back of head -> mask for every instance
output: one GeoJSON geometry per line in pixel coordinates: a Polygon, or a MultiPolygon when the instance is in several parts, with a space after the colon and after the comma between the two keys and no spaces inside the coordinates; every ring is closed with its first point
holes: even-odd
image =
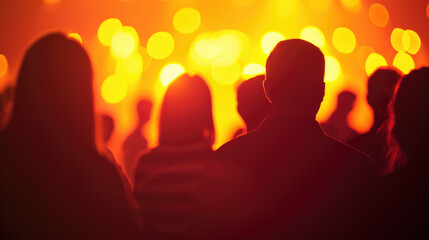
{"type": "Polygon", "coordinates": [[[109,140],[113,132],[114,128],[115,125],[114,120],[110,115],[104,114],[102,116],[102,131],[103,143],[106,144],[109,140]]]}
{"type": "Polygon", "coordinates": [[[89,57],[81,45],[74,40],[67,38],[63,33],[53,33],[44,36],[33,44],[27,52],[20,69],[17,83],[15,104],[10,127],[23,133],[31,135],[38,136],[39,140],[45,142],[49,141],[55,144],[56,140],[63,139],[71,144],[94,146],[94,116],[92,76],[92,69],[89,57]]]}
{"type": "Polygon", "coordinates": [[[240,84],[237,90],[237,109],[239,113],[247,125],[248,131],[254,129],[249,129],[250,126],[258,126],[263,120],[267,116],[272,113],[272,106],[266,97],[264,91],[263,87],[264,75],[260,75],[249,79],[240,84]]]}
{"type": "Polygon", "coordinates": [[[386,112],[388,105],[390,101],[393,96],[394,89],[401,76],[396,70],[384,68],[380,68],[371,75],[368,80],[368,92],[367,99],[369,104],[374,111],[377,111],[383,114],[386,112]]]}
{"type": "Polygon", "coordinates": [[[346,90],[339,93],[337,97],[337,109],[341,111],[342,112],[347,113],[351,111],[353,109],[354,103],[356,99],[356,95],[352,92],[346,90]]]}
{"type": "Polygon", "coordinates": [[[394,117],[392,133],[397,140],[402,150],[408,154],[417,157],[424,158],[421,154],[429,155],[426,148],[429,142],[429,91],[429,67],[424,67],[417,70],[414,70],[404,77],[400,82],[396,91],[392,104],[394,117]]]}
{"type": "Polygon", "coordinates": [[[138,101],[137,106],[137,110],[140,123],[143,123],[141,124],[148,122],[150,119],[152,107],[152,102],[146,99],[142,99],[138,101]]]}
{"type": "Polygon", "coordinates": [[[266,80],[264,85],[267,96],[273,104],[276,112],[286,112],[301,115],[315,116],[319,108],[324,96],[324,79],[325,63],[324,56],[320,49],[308,42],[298,39],[291,39],[279,42],[270,55],[266,63],[266,80]]]}
{"type": "Polygon", "coordinates": [[[211,94],[208,86],[204,80],[198,75],[192,76],[185,74],[175,79],[168,87],[162,104],[159,128],[159,141],[160,145],[186,145],[201,142],[205,142],[211,146],[214,141],[214,129],[212,113],[212,105],[211,94]]]}

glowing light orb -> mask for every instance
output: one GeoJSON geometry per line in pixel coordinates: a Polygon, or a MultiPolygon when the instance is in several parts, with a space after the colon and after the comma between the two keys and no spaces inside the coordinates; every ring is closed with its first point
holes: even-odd
{"type": "Polygon", "coordinates": [[[369,17],[372,23],[377,26],[380,27],[385,27],[387,24],[389,20],[389,13],[387,9],[384,5],[376,3],[371,5],[369,9],[369,17]]]}
{"type": "Polygon", "coordinates": [[[201,17],[199,11],[193,8],[183,8],[176,12],[174,16],[173,21],[173,25],[176,30],[181,33],[187,34],[195,32],[199,27],[201,23],[201,17]]]}
{"type": "Polygon", "coordinates": [[[134,52],[138,45],[138,40],[133,33],[133,31],[130,31],[130,28],[123,28],[114,33],[114,34],[112,38],[111,47],[111,52],[115,57],[120,58],[126,58],[132,55],[133,51],[134,52]]]}
{"type": "Polygon", "coordinates": [[[343,27],[342,27],[335,29],[335,30],[332,37],[333,44],[336,49],[340,52],[346,54],[352,53],[355,48],[356,44],[356,39],[354,34],[350,29],[343,27]]]}
{"type": "Polygon", "coordinates": [[[116,18],[111,18],[107,19],[101,23],[98,29],[97,35],[98,39],[102,45],[106,46],[110,46],[112,39],[113,36],[115,32],[122,28],[122,24],[120,20],[116,18]]]}
{"type": "Polygon", "coordinates": [[[397,68],[402,72],[405,74],[407,74],[412,70],[415,68],[415,64],[413,58],[408,54],[404,52],[398,52],[394,58],[393,62],[393,66],[397,68]]]}
{"type": "Polygon", "coordinates": [[[242,55],[248,44],[248,40],[247,36],[243,33],[239,31],[228,29],[222,30],[214,34],[214,38],[216,39],[217,51],[218,51],[217,56],[220,57],[224,56],[233,58],[238,59],[242,55]]]}
{"type": "Polygon", "coordinates": [[[341,0],[341,2],[344,8],[352,12],[359,12],[361,8],[362,4],[361,0],[341,0]]]}
{"type": "Polygon", "coordinates": [[[310,26],[305,28],[301,31],[301,33],[300,38],[307,41],[312,43],[318,47],[321,48],[323,47],[325,42],[325,38],[322,31],[316,27],[310,26]]]}
{"type": "Polygon", "coordinates": [[[282,34],[281,34],[277,32],[269,32],[263,36],[261,43],[262,44],[262,48],[265,54],[268,56],[277,44],[279,42],[286,39],[285,38],[282,34]]]}
{"type": "Polygon", "coordinates": [[[325,59],[325,72],[324,81],[327,82],[332,82],[336,80],[339,76],[341,71],[341,67],[337,59],[331,56],[326,56],[325,59]]]}
{"type": "Polygon", "coordinates": [[[399,52],[400,51],[405,51],[405,50],[403,46],[403,42],[404,30],[400,28],[394,28],[391,34],[391,44],[394,49],[399,52]]]}
{"type": "Polygon", "coordinates": [[[111,103],[111,104],[120,102],[126,97],[127,93],[127,86],[125,82],[117,75],[112,75],[108,77],[107,77],[102,84],[101,89],[101,94],[103,98],[107,103],[111,103]]]}
{"type": "Polygon", "coordinates": [[[255,1],[256,0],[231,0],[231,3],[239,7],[248,7],[252,5],[255,1]]]}
{"type": "Polygon", "coordinates": [[[371,53],[368,57],[365,64],[365,69],[368,76],[369,76],[376,70],[381,67],[388,67],[386,59],[381,55],[377,53],[371,53]]]}
{"type": "Polygon", "coordinates": [[[139,52],[134,52],[131,56],[127,57],[128,58],[118,60],[116,67],[116,73],[120,75],[124,78],[131,84],[135,83],[136,81],[140,79],[141,74],[143,70],[143,59],[139,52]]]}
{"type": "Polygon", "coordinates": [[[244,79],[248,79],[257,75],[264,74],[265,74],[265,67],[259,64],[253,63],[246,65],[243,70],[242,74],[242,78],[244,79]]]}
{"type": "Polygon", "coordinates": [[[8,62],[5,56],[6,55],[0,54],[0,78],[1,78],[6,75],[6,74],[8,70],[8,62]]]}
{"type": "Polygon", "coordinates": [[[221,57],[214,62],[211,70],[213,79],[219,83],[226,85],[232,84],[239,80],[241,73],[240,65],[238,64],[234,58],[228,57],[221,57]]]}
{"type": "Polygon", "coordinates": [[[204,39],[197,40],[195,43],[195,50],[198,55],[203,58],[209,60],[214,59],[218,54],[219,53],[218,48],[218,44],[216,40],[212,38],[202,38],[204,39]]]}
{"type": "Polygon", "coordinates": [[[77,41],[81,44],[83,43],[82,40],[82,36],[81,38],[80,34],[76,33],[71,33],[67,34],[68,37],[73,39],[77,41]]]}
{"type": "Polygon", "coordinates": [[[185,69],[179,64],[173,63],[167,65],[161,70],[160,74],[160,78],[161,84],[165,87],[176,78],[182,74],[185,73],[185,69]]]}
{"type": "Polygon", "coordinates": [[[409,30],[405,30],[403,34],[402,40],[403,48],[409,53],[414,55],[415,54],[420,50],[421,44],[421,40],[419,36],[415,31],[409,30]]]}
{"type": "Polygon", "coordinates": [[[171,55],[174,49],[174,40],[171,34],[167,32],[157,32],[150,37],[147,43],[147,49],[149,56],[150,56],[155,59],[164,59],[171,55]]]}
{"type": "Polygon", "coordinates": [[[367,59],[370,54],[375,52],[376,51],[372,48],[368,46],[361,46],[357,52],[356,57],[358,64],[361,68],[365,70],[365,64],[367,59]]]}

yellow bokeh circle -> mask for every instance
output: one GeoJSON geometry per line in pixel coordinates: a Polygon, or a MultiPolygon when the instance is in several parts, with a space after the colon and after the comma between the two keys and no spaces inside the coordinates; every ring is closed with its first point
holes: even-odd
{"type": "Polygon", "coordinates": [[[199,27],[201,23],[201,17],[199,11],[193,8],[183,8],[176,12],[174,16],[173,21],[173,25],[176,30],[181,33],[187,34],[195,32],[199,27]]]}
{"type": "Polygon", "coordinates": [[[171,34],[167,32],[157,32],[150,37],[147,43],[147,49],[149,56],[150,56],[155,59],[164,59],[171,55],[174,49],[174,40],[171,34]]]}

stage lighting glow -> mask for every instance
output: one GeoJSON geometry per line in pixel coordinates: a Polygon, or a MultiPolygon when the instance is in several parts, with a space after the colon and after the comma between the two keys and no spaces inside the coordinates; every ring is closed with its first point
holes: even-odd
{"type": "Polygon", "coordinates": [[[128,58],[118,60],[116,67],[116,73],[120,75],[120,76],[124,78],[131,84],[135,83],[136,81],[140,79],[141,74],[143,70],[143,59],[139,52],[134,52],[131,56],[127,57],[128,58]]]}
{"type": "Polygon", "coordinates": [[[402,43],[405,50],[409,53],[414,55],[415,54],[420,50],[421,44],[421,40],[419,36],[415,31],[411,30],[405,30],[403,34],[402,43]]]}
{"type": "Polygon", "coordinates": [[[164,59],[171,55],[174,49],[174,40],[171,34],[167,32],[157,32],[150,37],[147,43],[147,49],[148,53],[152,58],[157,59],[164,59]]]}
{"type": "Polygon", "coordinates": [[[44,0],[45,3],[50,4],[58,3],[60,0],[44,0]]]}
{"type": "Polygon", "coordinates": [[[201,23],[201,17],[199,11],[193,8],[183,8],[176,12],[174,16],[173,21],[173,25],[176,30],[181,33],[188,34],[195,32],[199,27],[201,23]]]}
{"type": "Polygon", "coordinates": [[[185,73],[185,69],[179,64],[174,63],[166,65],[161,71],[160,74],[160,78],[161,84],[165,87],[167,87],[169,83],[182,74],[185,73]]]}
{"type": "Polygon", "coordinates": [[[369,9],[369,17],[372,23],[377,26],[380,27],[385,27],[387,24],[389,20],[389,13],[387,9],[384,5],[376,3],[371,5],[369,9]]]}
{"type": "Polygon", "coordinates": [[[405,51],[403,44],[403,42],[404,30],[400,28],[394,28],[391,34],[391,44],[394,49],[399,52],[400,51],[405,51]]]}
{"type": "Polygon", "coordinates": [[[412,70],[415,68],[415,64],[413,58],[408,54],[404,52],[398,52],[394,58],[393,62],[393,66],[397,68],[402,72],[405,74],[407,74],[412,70]]]}
{"type": "Polygon", "coordinates": [[[255,1],[256,0],[230,0],[232,4],[233,4],[239,7],[248,7],[252,5],[255,1]]]}
{"type": "Polygon", "coordinates": [[[372,48],[368,46],[361,46],[357,52],[356,56],[356,60],[357,60],[359,66],[363,69],[365,70],[365,64],[367,59],[370,54],[375,52],[376,51],[372,48]]]}
{"type": "Polygon", "coordinates": [[[82,38],[80,35],[81,34],[75,33],[71,33],[67,34],[67,36],[77,41],[81,44],[83,43],[82,38]]]}
{"type": "Polygon", "coordinates": [[[216,40],[217,39],[209,38],[202,38],[204,39],[197,40],[195,43],[195,50],[198,55],[203,58],[209,60],[214,59],[218,54],[218,44],[216,40]]]}
{"type": "Polygon", "coordinates": [[[148,68],[149,70],[150,64],[151,66],[152,59],[149,55],[146,48],[142,47],[139,47],[138,50],[138,52],[142,58],[143,62],[143,67],[142,72],[145,72],[148,68]]]}
{"type": "Polygon", "coordinates": [[[319,11],[327,11],[330,5],[330,0],[308,0],[309,4],[316,10],[319,11]]]}
{"type": "Polygon", "coordinates": [[[212,66],[211,73],[213,79],[219,83],[226,85],[232,84],[239,80],[241,73],[240,65],[237,62],[234,58],[230,57],[221,57],[214,62],[212,66]]]}
{"type": "Polygon", "coordinates": [[[340,52],[346,54],[352,53],[355,48],[356,44],[356,38],[353,32],[349,29],[344,27],[342,27],[335,29],[335,30],[332,37],[333,44],[336,49],[340,52]]]}
{"type": "Polygon", "coordinates": [[[136,37],[135,29],[133,32],[133,28],[129,27],[125,27],[115,32],[112,38],[111,47],[111,52],[115,57],[123,59],[128,57],[132,55],[138,45],[138,37],[136,37]]]}
{"type": "Polygon", "coordinates": [[[6,55],[0,54],[0,78],[1,78],[6,75],[6,74],[8,70],[8,62],[6,57],[4,56],[6,55]]]}
{"type": "Polygon", "coordinates": [[[244,79],[248,79],[257,75],[265,74],[265,67],[259,64],[253,63],[246,65],[243,70],[242,74],[242,78],[244,79]]]}
{"type": "Polygon", "coordinates": [[[359,12],[361,8],[362,4],[361,0],[341,0],[341,2],[344,8],[352,12],[359,12]]]}
{"type": "Polygon", "coordinates": [[[305,28],[301,31],[300,38],[302,39],[312,43],[318,47],[321,48],[323,47],[325,42],[325,38],[322,31],[316,27],[310,26],[305,28]]]}
{"type": "Polygon", "coordinates": [[[127,93],[127,85],[119,75],[112,75],[108,77],[107,77],[102,84],[101,89],[101,94],[103,98],[107,103],[111,103],[111,104],[120,102],[126,97],[127,93]]]}
{"type": "Polygon", "coordinates": [[[332,82],[336,80],[339,76],[341,71],[341,67],[337,59],[332,56],[325,56],[325,74],[324,81],[327,82],[332,82]]]}
{"type": "Polygon", "coordinates": [[[218,53],[217,54],[218,57],[226,56],[235,59],[235,60],[239,58],[248,44],[248,39],[245,34],[241,32],[236,30],[226,29],[227,30],[222,30],[214,34],[214,38],[216,39],[216,45],[218,53]]]}
{"type": "Polygon", "coordinates": [[[98,29],[97,35],[98,39],[102,45],[106,46],[110,46],[112,39],[113,36],[115,32],[122,28],[122,24],[120,20],[116,18],[111,18],[107,19],[101,23],[98,29]]]}
{"type": "Polygon", "coordinates": [[[262,48],[265,54],[268,56],[277,44],[279,42],[283,40],[285,40],[285,38],[281,33],[275,32],[269,32],[263,36],[261,43],[262,44],[262,48]]]}
{"type": "Polygon", "coordinates": [[[368,76],[369,76],[376,70],[381,67],[388,67],[386,59],[381,55],[377,53],[371,53],[368,57],[365,64],[365,69],[368,76]]]}

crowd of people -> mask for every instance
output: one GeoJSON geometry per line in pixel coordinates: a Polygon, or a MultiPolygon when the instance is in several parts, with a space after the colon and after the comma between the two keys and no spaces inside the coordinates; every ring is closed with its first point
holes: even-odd
{"type": "Polygon", "coordinates": [[[124,166],[117,165],[114,156],[105,146],[114,128],[114,120],[108,116],[101,117],[102,134],[96,134],[97,118],[94,111],[92,66],[87,53],[80,44],[61,33],[51,33],[37,40],[26,53],[19,72],[14,93],[9,89],[0,98],[1,223],[0,239],[383,239],[426,239],[429,235],[429,228],[425,221],[428,215],[429,153],[425,148],[429,141],[429,66],[416,69],[404,76],[394,69],[384,68],[376,70],[368,79],[368,102],[374,112],[374,123],[370,131],[360,136],[344,123],[356,97],[352,92],[344,91],[338,95],[338,107],[327,122],[320,124],[315,119],[325,95],[325,57],[318,47],[304,40],[292,39],[279,42],[266,60],[266,74],[245,81],[237,89],[237,109],[247,127],[236,132],[233,139],[214,151],[215,133],[212,112],[212,99],[209,87],[201,76],[184,74],[175,79],[167,88],[162,104],[159,122],[159,146],[149,150],[141,131],[151,116],[152,103],[146,99],[137,103],[138,124],[122,146],[124,166]]]}

